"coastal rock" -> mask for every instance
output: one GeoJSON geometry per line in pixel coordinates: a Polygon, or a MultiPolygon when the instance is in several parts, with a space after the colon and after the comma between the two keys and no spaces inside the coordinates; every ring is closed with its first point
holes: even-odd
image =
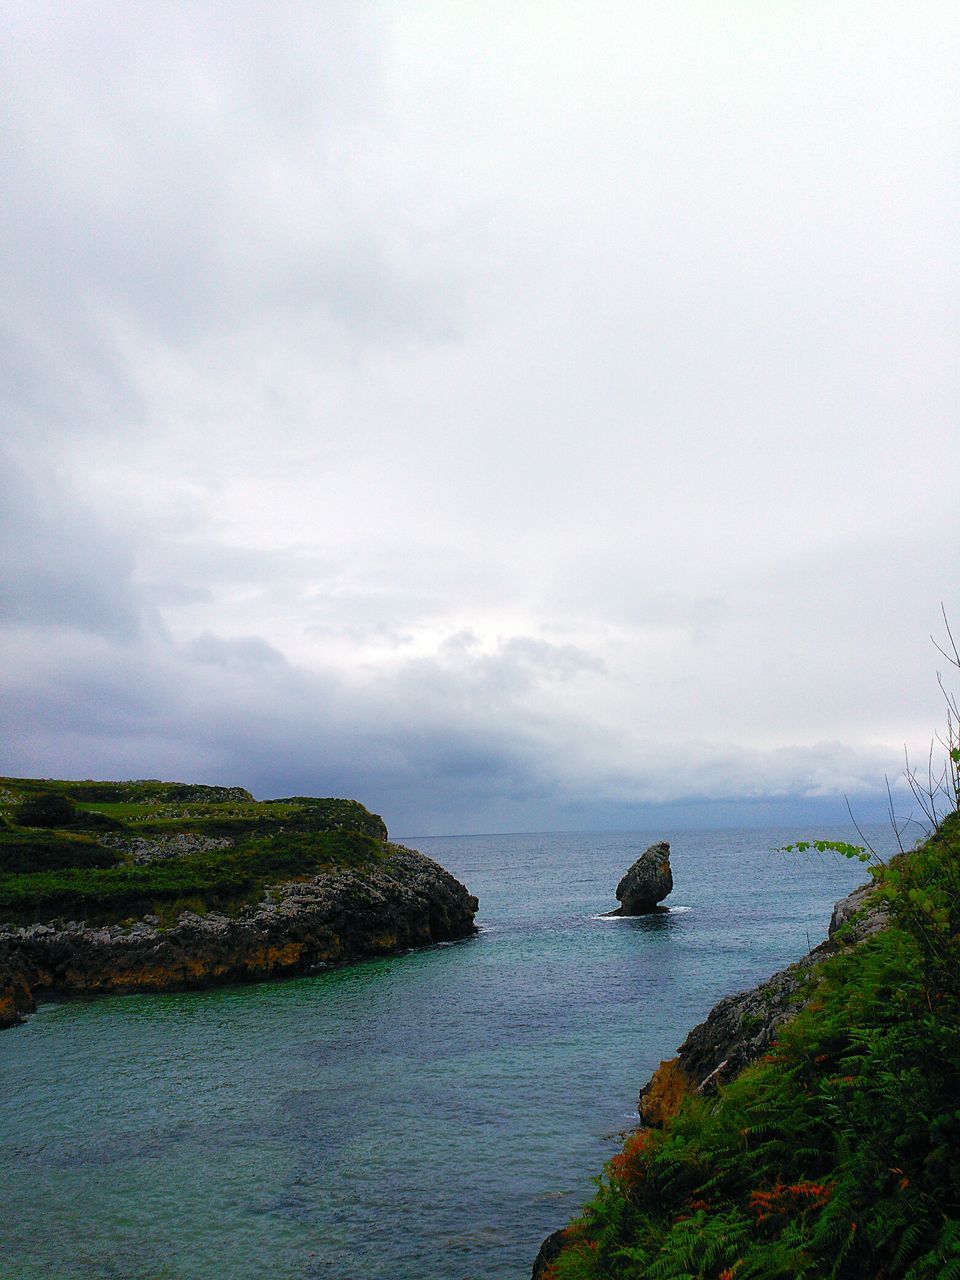
{"type": "MultiPolygon", "coordinates": [[[[640,1092],[638,1103],[641,1127],[662,1127],[676,1114],[684,1097],[691,1093],[710,1095],[770,1049],[780,1026],[802,1007],[812,978],[812,970],[818,962],[844,948],[854,946],[886,926],[887,904],[875,894],[876,885],[866,884],[835,904],[826,940],[797,962],[750,989],[724,998],[711,1010],[706,1019],[689,1033],[674,1058],[663,1061],[640,1092]]],[[[563,1251],[565,1228],[548,1235],[534,1265],[533,1280],[548,1274],[549,1264],[563,1251]]]]}
{"type": "Polygon", "coordinates": [[[626,916],[642,914],[655,910],[658,904],[672,891],[673,881],[669,858],[669,842],[662,841],[649,847],[627,871],[617,886],[616,896],[622,905],[615,914],[626,916]]]}
{"type": "Polygon", "coordinates": [[[562,1251],[567,1238],[567,1228],[561,1228],[550,1234],[542,1243],[532,1268],[531,1280],[544,1280],[550,1273],[551,1264],[559,1255],[562,1251]]]}
{"type": "Polygon", "coordinates": [[[660,1127],[677,1112],[682,1098],[691,1090],[690,1078],[680,1065],[677,1057],[662,1062],[640,1094],[638,1110],[642,1123],[648,1127],[660,1127]]]}
{"type": "MultiPolygon", "coordinates": [[[[802,1004],[809,973],[815,963],[827,953],[829,947],[825,944],[797,963],[778,973],[756,987],[721,1000],[711,1011],[705,1021],[691,1031],[679,1049],[675,1069],[698,1092],[709,1093],[733,1077],[768,1050],[775,1039],[776,1031],[802,1004]]],[[[639,1108],[642,1116],[649,1111],[644,1099],[654,1088],[659,1072],[653,1078],[641,1093],[639,1108]]],[[[672,1111],[662,1110],[657,1122],[662,1123],[678,1108],[681,1094],[677,1094],[672,1111]]]]}
{"type": "Polygon", "coordinates": [[[475,932],[476,897],[434,861],[415,851],[391,844],[384,862],[364,868],[342,868],[269,888],[259,902],[234,916],[184,911],[172,927],[163,929],[155,916],[131,924],[90,927],[79,921],[0,927],[0,1026],[12,1025],[33,1008],[37,993],[169,991],[307,972],[319,966],[467,937],[475,932]]]}
{"type": "Polygon", "coordinates": [[[35,1007],[31,986],[36,971],[15,956],[7,958],[2,955],[2,944],[0,944],[0,1029],[15,1025],[22,1020],[23,1015],[34,1011],[35,1007]]]}
{"type": "Polygon", "coordinates": [[[861,886],[835,904],[828,929],[828,936],[831,941],[835,940],[840,930],[844,930],[842,937],[848,943],[859,941],[884,928],[888,918],[888,903],[875,893],[876,885],[869,883],[861,886]]]}
{"type": "Polygon", "coordinates": [[[680,1047],[676,1058],[663,1062],[642,1090],[637,1108],[645,1124],[661,1125],[675,1113],[685,1092],[711,1093],[769,1050],[780,1026],[799,1010],[805,999],[815,965],[842,947],[856,944],[885,926],[887,905],[875,893],[874,884],[861,886],[835,905],[827,938],[799,961],[754,987],[720,1000],[703,1022],[693,1029],[680,1047]]]}

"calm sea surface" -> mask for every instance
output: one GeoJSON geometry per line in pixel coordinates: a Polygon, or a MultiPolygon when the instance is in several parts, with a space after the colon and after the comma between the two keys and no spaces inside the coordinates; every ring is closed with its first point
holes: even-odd
{"type": "MultiPolygon", "coordinates": [[[[631,834],[480,836],[405,840],[451,870],[481,897],[478,938],[288,981],[165,996],[108,998],[45,1005],[25,1026],[0,1034],[0,1275],[6,1280],[109,1278],[129,1280],[308,1280],[454,1280],[526,1277],[542,1236],[567,1220],[592,1191],[592,1180],[634,1119],[638,1086],[721,996],[756,982],[823,939],[832,903],[865,877],[861,864],[771,852],[796,832],[753,830],[672,833],[662,830],[631,834]],[[604,921],[620,874],[650,842],[670,837],[675,886],[669,915],[604,921]]],[[[867,831],[880,851],[889,851],[889,831],[867,831]]]]}

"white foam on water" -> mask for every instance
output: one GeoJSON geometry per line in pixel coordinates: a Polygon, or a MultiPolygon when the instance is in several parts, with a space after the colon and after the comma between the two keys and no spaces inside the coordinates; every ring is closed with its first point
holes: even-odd
{"type": "Polygon", "coordinates": [[[681,905],[659,908],[657,912],[642,913],[638,916],[625,916],[607,913],[600,913],[589,916],[589,920],[607,923],[623,923],[640,919],[645,915],[654,915],[659,913],[678,914],[686,913],[695,909],[691,906],[681,905]]]}

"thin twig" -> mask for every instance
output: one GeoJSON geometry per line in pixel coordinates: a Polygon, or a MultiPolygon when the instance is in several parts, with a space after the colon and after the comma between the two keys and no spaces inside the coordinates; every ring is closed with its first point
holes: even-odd
{"type": "Polygon", "coordinates": [[[888,800],[888,809],[890,824],[894,832],[898,847],[902,854],[904,849],[901,837],[902,829],[898,827],[894,806],[893,797],[888,775],[885,774],[884,777],[888,800]]]}
{"type": "Polygon", "coordinates": [[[852,823],[864,845],[879,864],[882,860],[868,840],[863,832],[854,815],[850,803],[849,798],[845,793],[844,800],[852,823]]]}
{"type": "Polygon", "coordinates": [[[960,670],[960,651],[954,638],[949,623],[947,614],[943,602],[941,602],[941,611],[946,632],[950,642],[950,646],[952,650],[952,656],[939,644],[935,638],[931,635],[931,640],[939,652],[950,662],[960,670]]]}

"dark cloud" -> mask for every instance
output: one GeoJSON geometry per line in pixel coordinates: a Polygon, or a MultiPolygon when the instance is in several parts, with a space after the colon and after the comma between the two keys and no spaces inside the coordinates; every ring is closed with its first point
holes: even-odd
{"type": "MultiPolygon", "coordinates": [[[[653,744],[632,759],[615,761],[617,742],[604,760],[589,761],[596,727],[550,711],[538,696],[558,679],[575,678],[561,660],[560,669],[539,663],[535,675],[528,664],[544,651],[520,637],[504,644],[499,655],[476,655],[451,669],[446,660],[409,662],[370,685],[352,685],[337,674],[294,669],[259,638],[200,637],[182,648],[157,638],[135,647],[90,636],[81,646],[64,634],[53,644],[48,634],[43,650],[26,640],[4,672],[6,771],[51,776],[168,776],[245,785],[261,796],[293,792],[354,795],[383,813],[395,831],[486,829],[500,825],[548,830],[589,812],[600,826],[653,805],[731,801],[764,804],[776,799],[839,800],[846,793],[874,806],[890,755],[882,750],[856,751],[840,743],[780,751],[748,750],[718,743],[653,744]],[[587,742],[587,757],[575,750],[578,738],[587,742]]],[[[577,669],[598,676],[595,665],[579,655],[577,669]]]]}

